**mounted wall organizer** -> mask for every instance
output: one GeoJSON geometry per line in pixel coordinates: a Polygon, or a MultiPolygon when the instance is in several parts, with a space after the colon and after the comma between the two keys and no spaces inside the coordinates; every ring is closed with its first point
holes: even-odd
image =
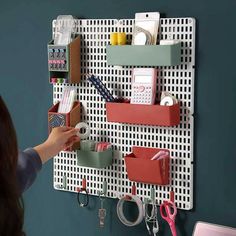
{"type": "Polygon", "coordinates": [[[72,42],[67,45],[63,46],[59,45],[54,45],[54,40],[51,41],[48,45],[48,60],[49,78],[49,82],[53,84],[58,83],[70,84],[75,83],[79,83],[80,81],[80,37],[76,37],[72,42]]]}
{"type": "Polygon", "coordinates": [[[135,46],[137,45],[131,45],[113,46],[109,45],[106,47],[107,53],[107,61],[108,65],[131,66],[175,66],[181,64],[181,43],[170,45],[147,45],[143,46],[141,45],[135,46]]]}
{"type": "MultiPolygon", "coordinates": [[[[131,186],[136,185],[136,195],[143,200],[154,193],[157,204],[161,204],[164,200],[170,198],[170,192],[174,192],[174,200],[178,208],[188,210],[193,207],[193,134],[194,92],[195,55],[195,20],[191,18],[168,18],[160,20],[159,40],[179,40],[181,43],[172,47],[154,46],[159,53],[152,56],[158,57],[157,62],[148,61],[148,65],[157,66],[158,73],[157,86],[157,96],[160,101],[161,91],[168,91],[178,99],[179,103],[173,107],[163,108],[158,105],[150,106],[150,110],[155,109],[159,112],[145,112],[143,120],[141,111],[131,110],[136,107],[131,104],[106,103],[98,96],[93,86],[86,78],[86,74],[93,74],[99,77],[113,95],[117,97],[131,98],[131,64],[142,65],[131,61],[137,52],[134,46],[129,48],[132,58],[127,58],[128,62],[118,62],[113,50],[122,50],[127,46],[109,46],[110,32],[126,32],[129,40],[132,34],[134,19],[94,19],[76,20],[76,27],[78,36],[81,40],[80,54],[81,58],[81,82],[77,86],[77,98],[81,103],[81,121],[88,123],[91,130],[90,138],[97,142],[110,142],[113,147],[113,157],[112,164],[103,168],[96,168],[79,165],[76,152],[62,152],[54,158],[54,188],[63,191],[77,192],[77,188],[81,186],[82,179],[86,178],[86,189],[90,195],[97,195],[103,187],[104,180],[107,184],[106,196],[113,198],[129,193],[131,186]],[[132,159],[133,147],[144,147],[168,150],[170,154],[169,165],[169,179],[165,177],[166,173],[153,183],[150,179],[130,180],[130,169],[129,164],[125,163],[125,155],[132,159]],[[67,182],[66,189],[57,188],[63,184],[63,178],[66,174],[67,182]],[[130,112],[125,121],[120,114],[125,115],[130,112]],[[164,48],[167,60],[162,53],[164,48]],[[113,65],[123,65],[121,68],[113,65]],[[120,108],[120,112],[113,112],[120,108]],[[148,123],[149,118],[153,121],[148,123]],[[130,106],[128,110],[125,106],[130,106]]],[[[60,101],[64,84],[56,83],[53,87],[53,98],[54,104],[60,101]]],[[[162,175],[161,163],[156,163],[162,175]]],[[[53,34],[55,31],[56,24],[53,20],[53,34]]],[[[163,163],[168,173],[168,163],[163,163]]],[[[137,162],[142,157],[138,155],[137,162]]],[[[122,55],[120,51],[116,54],[122,55]]],[[[124,57],[128,55],[125,51],[124,57]]]]}
{"type": "Polygon", "coordinates": [[[90,167],[97,168],[104,168],[110,166],[112,163],[112,156],[113,158],[112,150],[109,149],[101,152],[89,151],[77,150],[77,164],[80,166],[90,167]]]}
{"type": "Polygon", "coordinates": [[[170,168],[170,158],[165,158],[158,160],[151,160],[151,159],[160,149],[155,148],[133,147],[132,149],[132,153],[127,155],[124,157],[126,165],[126,168],[129,180],[143,183],[159,185],[167,185],[171,182],[169,182],[170,168]]]}
{"type": "MultiPolygon", "coordinates": [[[[59,102],[54,105],[49,109],[48,114],[48,130],[49,134],[51,132],[52,128],[56,127],[65,126],[74,127],[79,121],[80,123],[80,102],[76,101],[77,102],[74,102],[72,109],[69,113],[60,113],[56,112],[58,111],[59,102]]],[[[68,150],[69,151],[79,148],[79,143],[77,143],[73,145],[72,149],[68,150]]]]}
{"type": "Polygon", "coordinates": [[[134,124],[152,125],[163,126],[174,126],[180,124],[180,108],[179,104],[175,104],[172,106],[150,105],[133,104],[127,103],[117,103],[112,102],[106,103],[106,107],[107,121],[110,122],[116,122],[134,124]]]}

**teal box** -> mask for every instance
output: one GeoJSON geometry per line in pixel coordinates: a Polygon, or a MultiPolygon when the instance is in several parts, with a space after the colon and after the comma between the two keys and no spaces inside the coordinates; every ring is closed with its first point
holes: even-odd
{"type": "Polygon", "coordinates": [[[181,64],[181,42],[171,45],[127,45],[116,46],[108,45],[106,46],[107,60],[108,65],[127,66],[175,66],[181,64]]]}
{"type": "Polygon", "coordinates": [[[113,151],[109,149],[101,152],[77,150],[77,164],[80,166],[90,167],[97,168],[104,168],[111,165],[112,163],[113,155],[113,151]]]}

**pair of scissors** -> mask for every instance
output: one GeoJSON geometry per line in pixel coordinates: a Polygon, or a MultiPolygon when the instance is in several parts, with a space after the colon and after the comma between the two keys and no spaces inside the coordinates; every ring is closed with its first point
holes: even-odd
{"type": "Polygon", "coordinates": [[[177,208],[174,202],[170,201],[164,201],[160,206],[160,213],[162,218],[167,221],[169,225],[173,236],[177,236],[175,224],[175,219],[177,212],[177,208]]]}

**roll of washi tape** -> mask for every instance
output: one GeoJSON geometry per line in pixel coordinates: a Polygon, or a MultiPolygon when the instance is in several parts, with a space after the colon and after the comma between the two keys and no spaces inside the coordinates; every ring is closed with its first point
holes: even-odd
{"type": "Polygon", "coordinates": [[[126,33],[122,32],[119,32],[117,35],[117,44],[120,45],[125,45],[126,43],[126,33]]]}
{"type": "Polygon", "coordinates": [[[165,97],[161,100],[160,105],[165,106],[172,106],[174,103],[174,101],[172,97],[168,96],[165,97]]]}
{"type": "Polygon", "coordinates": [[[63,78],[58,78],[57,81],[57,83],[63,83],[63,78]]]}
{"type": "Polygon", "coordinates": [[[110,35],[110,44],[113,45],[117,45],[118,43],[118,33],[116,32],[112,33],[110,35]]]}
{"type": "Polygon", "coordinates": [[[119,219],[124,225],[129,226],[134,226],[140,224],[144,218],[144,211],[143,204],[140,198],[134,195],[129,195],[129,196],[134,202],[137,205],[139,213],[138,212],[138,216],[136,220],[132,222],[132,221],[127,220],[124,214],[123,208],[125,200],[126,202],[126,196],[125,196],[118,201],[117,208],[117,214],[119,219]]]}
{"type": "Polygon", "coordinates": [[[82,139],[85,139],[89,137],[90,133],[90,128],[88,124],[84,122],[82,122],[78,123],[75,127],[75,128],[80,129],[80,131],[77,132],[77,136],[79,136],[81,140],[82,139]],[[85,129],[85,133],[81,133],[81,130],[82,129],[84,128],[85,129]]]}
{"type": "Polygon", "coordinates": [[[92,140],[81,140],[80,143],[80,150],[87,151],[94,151],[95,147],[95,142],[92,140]]]}
{"type": "Polygon", "coordinates": [[[51,83],[57,83],[57,78],[51,78],[51,83]]]}

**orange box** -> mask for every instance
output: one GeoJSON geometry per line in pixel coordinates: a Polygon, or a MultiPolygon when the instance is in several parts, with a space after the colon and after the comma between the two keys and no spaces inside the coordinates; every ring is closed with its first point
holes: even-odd
{"type": "Polygon", "coordinates": [[[152,184],[159,185],[168,185],[170,181],[170,157],[166,157],[159,160],[151,160],[152,157],[158,152],[162,150],[167,151],[166,149],[149,148],[141,147],[133,147],[132,149],[132,153],[127,155],[124,157],[126,166],[126,170],[128,175],[129,180],[137,182],[152,184]]]}
{"type": "MultiPolygon", "coordinates": [[[[75,101],[73,105],[73,107],[69,113],[60,113],[56,112],[58,111],[59,102],[50,108],[48,112],[48,129],[49,135],[53,127],[66,126],[75,127],[76,124],[80,122],[80,102],[76,101],[75,101]]],[[[72,148],[71,150],[73,150],[79,148],[79,143],[75,143],[72,148]]]]}
{"type": "Polygon", "coordinates": [[[115,122],[135,124],[155,125],[162,126],[174,126],[180,124],[180,107],[179,103],[172,106],[150,105],[133,104],[127,103],[122,103],[106,102],[106,110],[107,118],[108,122],[115,122]]]}

